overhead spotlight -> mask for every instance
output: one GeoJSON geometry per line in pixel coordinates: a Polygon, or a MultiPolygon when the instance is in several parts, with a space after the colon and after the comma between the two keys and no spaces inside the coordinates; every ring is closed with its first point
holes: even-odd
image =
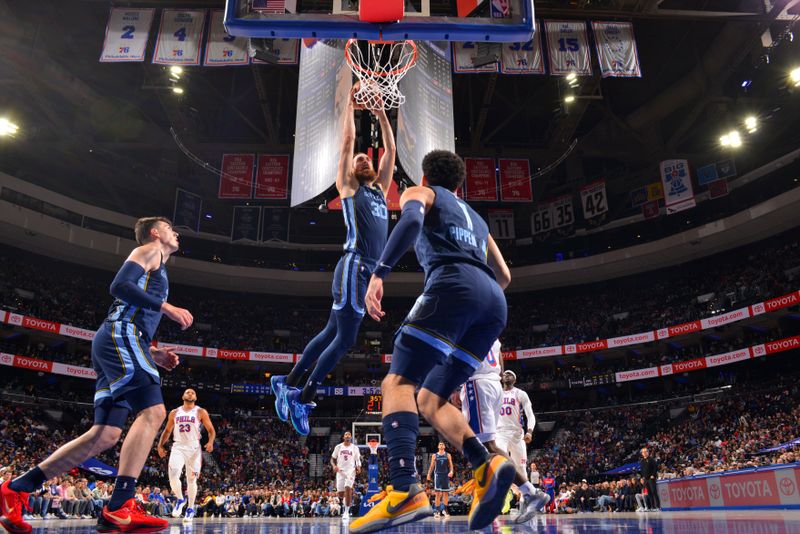
{"type": "Polygon", "coordinates": [[[176,77],[180,77],[180,76],[183,72],[183,68],[179,66],[171,66],[169,70],[171,75],[176,77]]]}
{"type": "Polygon", "coordinates": [[[757,118],[754,116],[749,116],[745,118],[744,123],[748,133],[755,133],[757,130],[757,118]]]}
{"type": "Polygon", "coordinates": [[[179,95],[184,93],[184,90],[180,87],[173,87],[172,89],[173,93],[177,94],[179,95]]]}
{"type": "Polygon", "coordinates": [[[564,102],[569,104],[570,103],[574,102],[576,98],[574,95],[568,95],[564,98],[564,102]]]}
{"type": "Polygon", "coordinates": [[[800,67],[798,67],[793,69],[790,73],[790,78],[792,82],[793,82],[795,86],[800,86],[800,67]]]}
{"type": "Polygon", "coordinates": [[[15,136],[19,129],[19,126],[6,118],[0,118],[0,137],[11,137],[15,136]]]}
{"type": "Polygon", "coordinates": [[[752,83],[752,80],[746,79],[741,82],[741,87],[747,89],[745,88],[749,88],[752,83]]]}
{"type": "Polygon", "coordinates": [[[566,76],[566,80],[569,82],[571,82],[577,79],[577,75],[575,72],[571,72],[566,76]]]}
{"type": "Polygon", "coordinates": [[[720,144],[725,147],[737,148],[741,146],[742,142],[741,137],[739,131],[733,130],[728,133],[720,137],[720,144]]]}

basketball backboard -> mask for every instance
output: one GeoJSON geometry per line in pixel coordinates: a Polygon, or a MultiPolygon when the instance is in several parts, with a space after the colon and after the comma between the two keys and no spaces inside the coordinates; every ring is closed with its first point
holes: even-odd
{"type": "Polygon", "coordinates": [[[359,2],[368,0],[289,0],[285,2],[270,0],[227,0],[224,25],[232,36],[258,38],[300,38],[382,40],[389,41],[412,40],[442,41],[527,42],[532,38],[535,26],[533,0],[405,0],[405,17],[397,22],[375,24],[359,20],[359,2]]]}

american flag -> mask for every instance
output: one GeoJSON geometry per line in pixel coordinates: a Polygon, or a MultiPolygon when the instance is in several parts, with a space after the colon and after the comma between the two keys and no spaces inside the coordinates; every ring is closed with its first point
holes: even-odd
{"type": "Polygon", "coordinates": [[[285,4],[285,0],[254,0],[252,10],[267,13],[274,13],[281,14],[285,13],[286,6],[285,4]]]}

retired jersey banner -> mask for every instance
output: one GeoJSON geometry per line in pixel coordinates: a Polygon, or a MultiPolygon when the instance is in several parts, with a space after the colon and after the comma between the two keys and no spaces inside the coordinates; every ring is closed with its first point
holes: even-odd
{"type": "Polygon", "coordinates": [[[253,169],[255,162],[255,154],[225,154],[222,158],[219,193],[217,198],[226,199],[239,199],[252,197],[253,180],[253,169]]]}
{"type": "Polygon", "coordinates": [[[540,75],[545,74],[545,69],[542,49],[541,38],[538,21],[536,21],[536,28],[533,39],[525,43],[504,43],[501,56],[500,69],[503,74],[517,74],[540,75]]]}
{"type": "Polygon", "coordinates": [[[664,191],[667,214],[672,214],[695,207],[696,203],[695,201],[689,168],[688,160],[665,160],[660,163],[660,169],[664,191]]]}
{"type": "Polygon", "coordinates": [[[206,10],[185,10],[163,9],[160,28],[152,63],[170,65],[200,65],[201,46],[206,14],[206,10]]]}
{"type": "Polygon", "coordinates": [[[202,209],[202,196],[177,188],[172,222],[174,228],[185,228],[197,233],[199,232],[199,226],[202,209]]]}
{"type": "Polygon", "coordinates": [[[145,52],[155,10],[151,8],[119,8],[115,7],[110,10],[102,52],[100,58],[100,62],[140,62],[144,61],[145,52]]]}
{"type": "Polygon", "coordinates": [[[545,21],[544,24],[551,74],[564,76],[573,73],[583,76],[591,75],[592,71],[588,40],[585,21],[545,21]]]}
{"type": "Polygon", "coordinates": [[[574,224],[574,213],[572,197],[568,195],[565,195],[550,202],[553,228],[560,228],[574,224]]]}
{"type": "Polygon", "coordinates": [[[553,219],[552,206],[549,202],[546,204],[541,204],[536,206],[531,216],[532,235],[536,235],[547,232],[553,229],[552,223],[553,219]]]}
{"type": "Polygon", "coordinates": [[[478,52],[477,43],[473,42],[452,42],[453,62],[453,68],[455,73],[496,73],[500,70],[497,62],[488,63],[488,64],[476,67],[472,61],[479,56],[478,52]]]}
{"type": "Polygon", "coordinates": [[[231,242],[243,240],[254,242],[258,241],[261,222],[261,208],[252,206],[236,206],[234,208],[231,235],[231,242]]]}
{"type": "Polygon", "coordinates": [[[254,198],[258,199],[277,200],[283,200],[288,198],[288,189],[289,155],[265,155],[263,154],[258,156],[258,163],[256,172],[255,187],[255,194],[254,198]]]}
{"type": "Polygon", "coordinates": [[[633,31],[633,25],[629,22],[591,22],[594,35],[602,77],[641,77],[641,73],[638,53],[633,31]]]}
{"type": "Polygon", "coordinates": [[[489,209],[488,214],[487,221],[491,234],[494,239],[515,239],[514,211],[510,209],[489,209]]]}
{"type": "Polygon", "coordinates": [[[591,219],[608,211],[606,191],[606,186],[604,181],[596,181],[581,188],[580,193],[584,217],[586,219],[591,219]]]}
{"type": "Polygon", "coordinates": [[[530,165],[529,160],[525,159],[499,159],[499,165],[501,192],[501,200],[504,202],[532,202],[532,195],[530,165]]]}
{"type": "Polygon", "coordinates": [[[466,195],[466,200],[471,201],[498,201],[495,160],[492,158],[464,158],[466,169],[466,179],[465,183],[466,195]]]}
{"type": "Polygon", "coordinates": [[[203,66],[224,66],[247,65],[251,62],[247,50],[247,38],[241,37],[235,37],[228,34],[223,25],[224,14],[223,10],[212,10],[203,66]]]}

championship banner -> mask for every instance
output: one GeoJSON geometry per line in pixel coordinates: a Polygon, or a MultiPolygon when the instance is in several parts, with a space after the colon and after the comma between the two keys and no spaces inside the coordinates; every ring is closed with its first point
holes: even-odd
{"type": "Polygon", "coordinates": [[[665,196],[667,214],[673,214],[696,206],[691,179],[688,162],[687,160],[665,160],[660,163],[660,169],[665,196]]]}
{"type": "Polygon", "coordinates": [[[608,208],[605,181],[597,181],[586,185],[580,189],[581,202],[584,216],[587,220],[607,212],[608,208]]]}
{"type": "Polygon", "coordinates": [[[261,212],[261,207],[247,206],[234,206],[231,236],[231,242],[243,240],[257,243],[259,236],[261,212]]]}
{"type": "Polygon", "coordinates": [[[488,212],[487,221],[491,235],[495,239],[515,239],[514,212],[510,209],[490,209],[488,212]]]}
{"type": "Polygon", "coordinates": [[[498,201],[497,189],[496,168],[494,158],[464,158],[466,169],[465,192],[467,201],[498,201]]]}
{"type": "Polygon", "coordinates": [[[102,52],[100,58],[100,62],[143,62],[155,10],[151,8],[126,8],[112,7],[109,15],[102,52]]]}
{"type": "Polygon", "coordinates": [[[289,155],[268,155],[262,154],[258,156],[258,163],[256,171],[255,186],[255,194],[254,198],[258,199],[275,200],[284,200],[288,198],[288,187],[289,155]]]}
{"type": "Polygon", "coordinates": [[[730,193],[729,192],[728,183],[726,178],[722,178],[708,184],[708,188],[710,199],[714,199],[726,196],[730,193]]]}
{"type": "Polygon", "coordinates": [[[262,210],[262,223],[261,240],[265,242],[272,241],[289,241],[289,229],[290,211],[288,208],[264,207],[262,210]]]}
{"type": "Polygon", "coordinates": [[[189,230],[195,233],[199,233],[199,225],[202,209],[202,196],[177,188],[172,222],[174,228],[180,228],[189,230]]]}
{"type": "Polygon", "coordinates": [[[535,23],[536,27],[533,39],[525,43],[504,43],[502,49],[500,66],[500,70],[503,74],[538,75],[546,74],[543,55],[539,23],[537,19],[535,23]]]}
{"type": "Polygon", "coordinates": [[[206,14],[206,10],[186,10],[164,9],[162,13],[159,33],[154,52],[153,63],[168,65],[200,65],[200,53],[206,14]]]}
{"type": "Polygon", "coordinates": [[[587,76],[592,74],[591,63],[586,25],[584,21],[545,21],[544,25],[550,66],[550,75],[565,76],[572,73],[581,76],[587,76]]]}
{"type": "Polygon", "coordinates": [[[553,224],[553,228],[559,228],[571,225],[574,223],[574,213],[572,196],[566,195],[553,200],[550,204],[551,206],[551,212],[553,224]]]}
{"type": "Polygon", "coordinates": [[[479,66],[474,66],[474,61],[479,55],[477,43],[473,42],[452,42],[453,62],[453,68],[454,72],[459,74],[466,73],[499,73],[499,68],[498,61],[479,66]]]}
{"type": "Polygon", "coordinates": [[[224,154],[222,160],[218,198],[223,199],[248,199],[252,197],[253,179],[253,169],[255,162],[255,154],[224,154]]]}
{"type": "Polygon", "coordinates": [[[537,205],[531,216],[532,235],[537,235],[541,233],[545,233],[549,231],[553,228],[552,223],[553,220],[552,207],[551,203],[537,205]]]}
{"type": "Polygon", "coordinates": [[[600,22],[592,21],[592,25],[602,77],[641,77],[641,73],[637,47],[631,22],[600,22]]]}
{"type": "MultiPolygon", "coordinates": [[[[300,39],[275,39],[272,51],[278,58],[275,64],[284,65],[297,65],[299,60],[300,48],[299,49],[300,39]]],[[[254,64],[270,64],[270,63],[254,58],[252,60],[254,64]]]]}
{"type": "Polygon", "coordinates": [[[531,181],[530,163],[528,159],[507,159],[501,158],[499,162],[501,201],[506,202],[532,202],[533,198],[532,192],[531,181]]]}
{"type": "Polygon", "coordinates": [[[247,38],[241,37],[235,37],[228,34],[223,25],[224,14],[224,10],[212,10],[203,64],[205,66],[224,66],[247,65],[251,62],[247,49],[247,38]]]}

